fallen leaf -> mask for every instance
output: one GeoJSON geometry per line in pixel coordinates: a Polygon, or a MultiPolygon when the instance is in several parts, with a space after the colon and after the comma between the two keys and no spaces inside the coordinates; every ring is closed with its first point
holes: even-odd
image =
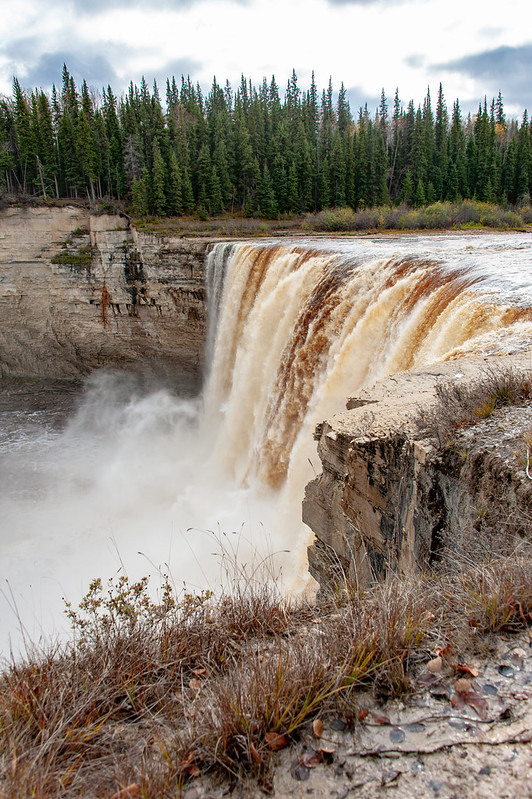
{"type": "Polygon", "coordinates": [[[454,646],[450,643],[442,647],[436,647],[435,652],[437,656],[441,656],[444,659],[448,657],[454,650],[454,646]]]}
{"type": "Polygon", "coordinates": [[[359,709],[358,714],[358,721],[362,721],[368,716],[369,712],[368,708],[364,707],[363,707],[359,709]]]}
{"type": "Polygon", "coordinates": [[[134,783],[120,790],[113,795],[110,799],[134,799],[134,797],[140,796],[140,789],[138,784],[134,783]]]}
{"type": "Polygon", "coordinates": [[[278,751],[285,748],[289,745],[289,741],[286,735],[273,732],[267,732],[264,737],[267,744],[272,751],[278,751]]]}
{"type": "Polygon", "coordinates": [[[254,762],[259,764],[263,764],[264,763],[263,759],[256,748],[252,742],[250,742],[250,750],[251,756],[254,762]]]}
{"type": "Polygon", "coordinates": [[[451,700],[451,707],[454,708],[463,708],[465,705],[464,698],[462,694],[455,693],[452,697],[451,700]]]}
{"type": "Polygon", "coordinates": [[[312,750],[304,753],[301,757],[300,761],[300,765],[304,765],[308,768],[313,768],[320,764],[323,758],[321,752],[312,750]]]}
{"type": "Polygon", "coordinates": [[[392,783],[398,779],[402,772],[398,770],[390,770],[383,773],[381,779],[381,785],[384,786],[388,785],[392,783]]]}
{"type": "Polygon", "coordinates": [[[201,676],[206,675],[207,671],[205,668],[199,668],[197,669],[193,669],[192,672],[194,674],[197,676],[201,676]]]}
{"type": "Polygon", "coordinates": [[[323,722],[319,719],[315,719],[312,726],[314,735],[318,738],[321,738],[323,734],[324,728],[323,722]]]}
{"type": "Polygon", "coordinates": [[[391,724],[390,720],[387,716],[372,712],[371,711],[371,715],[376,724],[387,725],[391,724]]]}
{"type": "Polygon", "coordinates": [[[456,693],[463,695],[469,693],[472,689],[472,685],[470,681],[465,678],[461,678],[456,681],[454,686],[456,693]]]}
{"type": "Polygon", "coordinates": [[[475,678],[479,676],[480,672],[478,668],[471,664],[455,664],[453,667],[455,670],[463,672],[475,678]]]}
{"type": "Polygon", "coordinates": [[[199,767],[194,763],[195,755],[194,751],[190,751],[188,756],[186,760],[180,761],[178,768],[179,772],[185,773],[192,777],[199,777],[201,774],[199,767]]]}
{"type": "Polygon", "coordinates": [[[201,687],[202,685],[202,681],[196,678],[192,678],[189,682],[189,687],[193,690],[197,692],[201,687]]]}
{"type": "Polygon", "coordinates": [[[439,655],[428,662],[426,667],[429,672],[433,674],[440,673],[442,669],[443,663],[442,657],[439,655]]]}
{"type": "Polygon", "coordinates": [[[439,679],[434,673],[428,672],[423,672],[418,679],[418,683],[423,687],[428,687],[438,683],[439,679]]]}
{"type": "Polygon", "coordinates": [[[488,703],[486,699],[475,691],[472,691],[462,697],[465,703],[474,708],[480,718],[484,720],[487,718],[488,707],[488,703]]]}

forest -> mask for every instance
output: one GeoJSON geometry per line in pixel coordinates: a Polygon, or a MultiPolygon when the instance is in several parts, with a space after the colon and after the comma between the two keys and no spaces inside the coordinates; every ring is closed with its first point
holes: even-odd
{"type": "Polygon", "coordinates": [[[521,121],[506,118],[502,96],[480,102],[477,113],[464,115],[457,99],[448,110],[441,83],[434,107],[429,90],[421,106],[401,102],[398,89],[390,102],[383,91],[374,114],[365,106],[352,115],[344,85],[335,93],[331,82],[320,94],[313,77],[309,90],[302,90],[293,71],[283,96],[274,77],[257,87],[243,77],[237,89],[213,82],[207,95],[187,77],[167,79],[164,103],[156,83],[150,88],[144,79],[117,98],[109,85],[99,95],[84,82],[78,89],[65,64],[60,89],[27,91],[14,77],[12,97],[0,96],[0,195],[27,196],[50,200],[63,198],[118,202],[135,217],[196,215],[200,220],[229,213],[270,219],[335,207],[355,210],[403,204],[415,209],[440,201],[453,203],[466,199],[512,207],[529,204],[532,184],[532,128],[525,110],[521,121]]]}

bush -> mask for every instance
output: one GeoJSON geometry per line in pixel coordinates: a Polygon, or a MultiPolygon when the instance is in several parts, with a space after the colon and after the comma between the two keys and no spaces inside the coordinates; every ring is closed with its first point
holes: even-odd
{"type": "Polygon", "coordinates": [[[417,209],[412,209],[404,204],[397,207],[377,207],[355,211],[348,207],[325,209],[314,215],[308,214],[305,219],[304,227],[311,230],[330,232],[351,232],[365,230],[438,230],[473,227],[518,228],[523,226],[523,217],[513,211],[504,209],[495,205],[470,200],[466,200],[458,203],[439,202],[417,209]]]}

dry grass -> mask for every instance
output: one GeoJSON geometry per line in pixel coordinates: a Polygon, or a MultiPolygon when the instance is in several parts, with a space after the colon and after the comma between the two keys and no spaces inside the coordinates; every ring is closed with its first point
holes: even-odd
{"type": "Polygon", "coordinates": [[[449,445],[457,431],[491,415],[496,409],[517,405],[524,405],[532,400],[532,372],[509,368],[501,370],[490,369],[473,381],[454,380],[436,385],[436,404],[427,412],[421,412],[417,421],[420,427],[443,448],[449,445]]]}
{"type": "Polygon", "coordinates": [[[315,717],[339,712],[348,723],[356,723],[358,689],[372,689],[378,697],[396,696],[408,690],[416,664],[429,660],[436,644],[470,645],[481,633],[522,628],[530,623],[532,607],[532,558],[515,556],[451,576],[441,575],[409,580],[394,578],[363,593],[341,583],[334,599],[330,596],[314,606],[284,603],[273,588],[250,587],[215,601],[208,593],[186,596],[177,601],[168,584],[159,604],[149,598],[146,581],[131,585],[126,578],[105,588],[96,580],[79,611],[69,610],[76,634],[74,642],[44,651],[29,651],[24,659],[7,665],[0,680],[0,797],[109,797],[125,785],[136,784],[144,797],[175,797],[189,780],[204,772],[235,780],[248,773],[264,779],[272,766],[275,733],[282,743],[294,740],[315,717]]]}

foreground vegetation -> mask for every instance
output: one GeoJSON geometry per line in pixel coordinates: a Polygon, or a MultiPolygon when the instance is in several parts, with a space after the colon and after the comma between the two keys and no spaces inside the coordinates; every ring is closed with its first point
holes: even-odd
{"type": "Polygon", "coordinates": [[[383,92],[375,113],[365,107],[352,114],[343,83],[336,95],[331,83],[320,93],[313,78],[308,90],[302,91],[293,72],[283,98],[274,77],[257,87],[243,78],[237,90],[214,82],[207,96],[188,78],[168,79],[164,104],[157,86],[133,85],[119,99],[108,85],[100,95],[83,83],[79,90],[65,65],[59,87],[48,94],[42,90],[24,90],[15,77],[12,97],[0,97],[0,194],[39,196],[45,198],[84,198],[122,203],[133,215],[175,216],[194,215],[201,220],[227,213],[273,219],[287,215],[317,213],[332,206],[353,211],[405,204],[416,209],[439,202],[454,203],[467,199],[513,208],[529,203],[532,189],[532,128],[525,110],[521,121],[506,119],[502,96],[480,103],[477,114],[464,116],[457,99],[449,113],[441,84],[434,109],[429,92],[417,109],[411,100],[405,107],[396,90],[392,108],[383,92]]]}
{"type": "Polygon", "coordinates": [[[393,578],[364,592],[345,585],[313,605],[285,603],[273,588],[246,583],[215,601],[208,592],[177,599],[167,583],[158,603],[149,598],[146,580],[131,585],[125,577],[105,587],[96,580],[78,610],[67,609],[76,634],[75,641],[43,650],[30,649],[20,662],[7,664],[0,680],[0,794],[3,798],[111,796],[129,785],[131,791],[120,796],[175,797],[188,782],[204,773],[235,783],[250,774],[268,789],[276,750],[296,741],[306,728],[333,713],[351,727],[364,718],[358,700],[360,688],[372,690],[379,700],[408,692],[414,673],[439,653],[456,663],[493,633],[527,628],[532,618],[532,557],[514,554],[492,562],[410,580],[393,578]]]}

